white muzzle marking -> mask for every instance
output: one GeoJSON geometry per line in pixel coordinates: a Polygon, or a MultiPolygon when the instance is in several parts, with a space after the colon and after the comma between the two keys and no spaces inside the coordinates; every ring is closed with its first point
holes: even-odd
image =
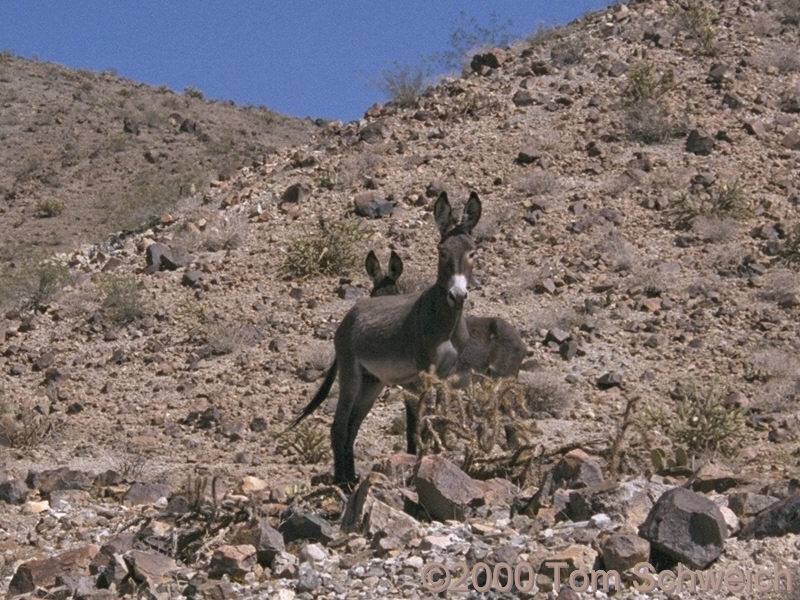
{"type": "Polygon", "coordinates": [[[466,298],[468,293],[466,276],[459,274],[451,277],[448,291],[448,295],[450,298],[462,300],[466,298]]]}

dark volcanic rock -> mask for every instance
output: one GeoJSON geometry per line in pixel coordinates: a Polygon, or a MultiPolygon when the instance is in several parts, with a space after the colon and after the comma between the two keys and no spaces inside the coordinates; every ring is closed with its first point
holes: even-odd
{"type": "Polygon", "coordinates": [[[675,488],[662,495],[653,507],[646,520],[639,529],[639,535],[650,541],[653,547],[673,559],[697,569],[705,569],[722,554],[724,540],[727,536],[727,526],[718,505],[703,496],[684,488],[675,488]]]}
{"type": "Polygon", "coordinates": [[[775,503],[756,515],[751,522],[746,525],[739,534],[739,539],[747,539],[782,536],[789,533],[800,534],[800,493],[775,503]]]}

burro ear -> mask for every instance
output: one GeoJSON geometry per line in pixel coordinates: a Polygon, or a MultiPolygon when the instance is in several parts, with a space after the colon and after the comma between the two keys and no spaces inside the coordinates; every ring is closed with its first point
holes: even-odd
{"type": "Polygon", "coordinates": [[[473,191],[470,194],[463,213],[461,225],[466,232],[471,234],[472,230],[476,226],[480,219],[482,210],[482,205],[477,193],[473,191]]]}
{"type": "Polygon", "coordinates": [[[376,256],[371,249],[365,259],[365,268],[367,273],[373,281],[373,282],[377,282],[382,276],[382,272],[379,261],[376,256]]]}
{"type": "Polygon", "coordinates": [[[450,203],[446,192],[442,191],[434,204],[434,217],[441,236],[443,237],[455,224],[450,203]]]}
{"type": "Polygon", "coordinates": [[[388,274],[389,277],[396,282],[401,275],[404,267],[402,259],[393,249],[390,256],[388,274]]]}

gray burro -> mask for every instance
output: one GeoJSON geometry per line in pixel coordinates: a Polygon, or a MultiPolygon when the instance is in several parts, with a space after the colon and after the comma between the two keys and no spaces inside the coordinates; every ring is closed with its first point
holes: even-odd
{"type": "Polygon", "coordinates": [[[475,244],[471,234],[481,215],[481,203],[475,191],[470,194],[460,224],[454,217],[446,192],[441,192],[434,206],[434,217],[441,236],[439,243],[438,274],[436,283],[419,294],[366,298],[356,303],[339,325],[334,338],[336,356],[320,388],[292,426],[298,423],[320,405],[327,395],[338,371],[339,379],[339,398],[331,430],[335,483],[351,484],[356,482],[353,448],[358,429],[385,385],[406,384],[416,380],[420,372],[434,365],[437,376],[444,377],[454,371],[460,353],[467,344],[469,335],[463,309],[468,294],[467,285],[470,280],[475,244]]]}

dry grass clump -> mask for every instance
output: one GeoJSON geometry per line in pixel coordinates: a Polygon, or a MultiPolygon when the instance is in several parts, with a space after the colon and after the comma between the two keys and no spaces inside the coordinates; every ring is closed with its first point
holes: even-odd
{"type": "Polygon", "coordinates": [[[673,229],[682,230],[688,230],[692,228],[699,217],[707,217],[725,219],[743,220],[753,215],[752,203],[748,194],[742,185],[737,181],[723,183],[715,187],[709,192],[692,193],[686,192],[679,195],[670,205],[667,214],[669,224],[673,229]]]}

